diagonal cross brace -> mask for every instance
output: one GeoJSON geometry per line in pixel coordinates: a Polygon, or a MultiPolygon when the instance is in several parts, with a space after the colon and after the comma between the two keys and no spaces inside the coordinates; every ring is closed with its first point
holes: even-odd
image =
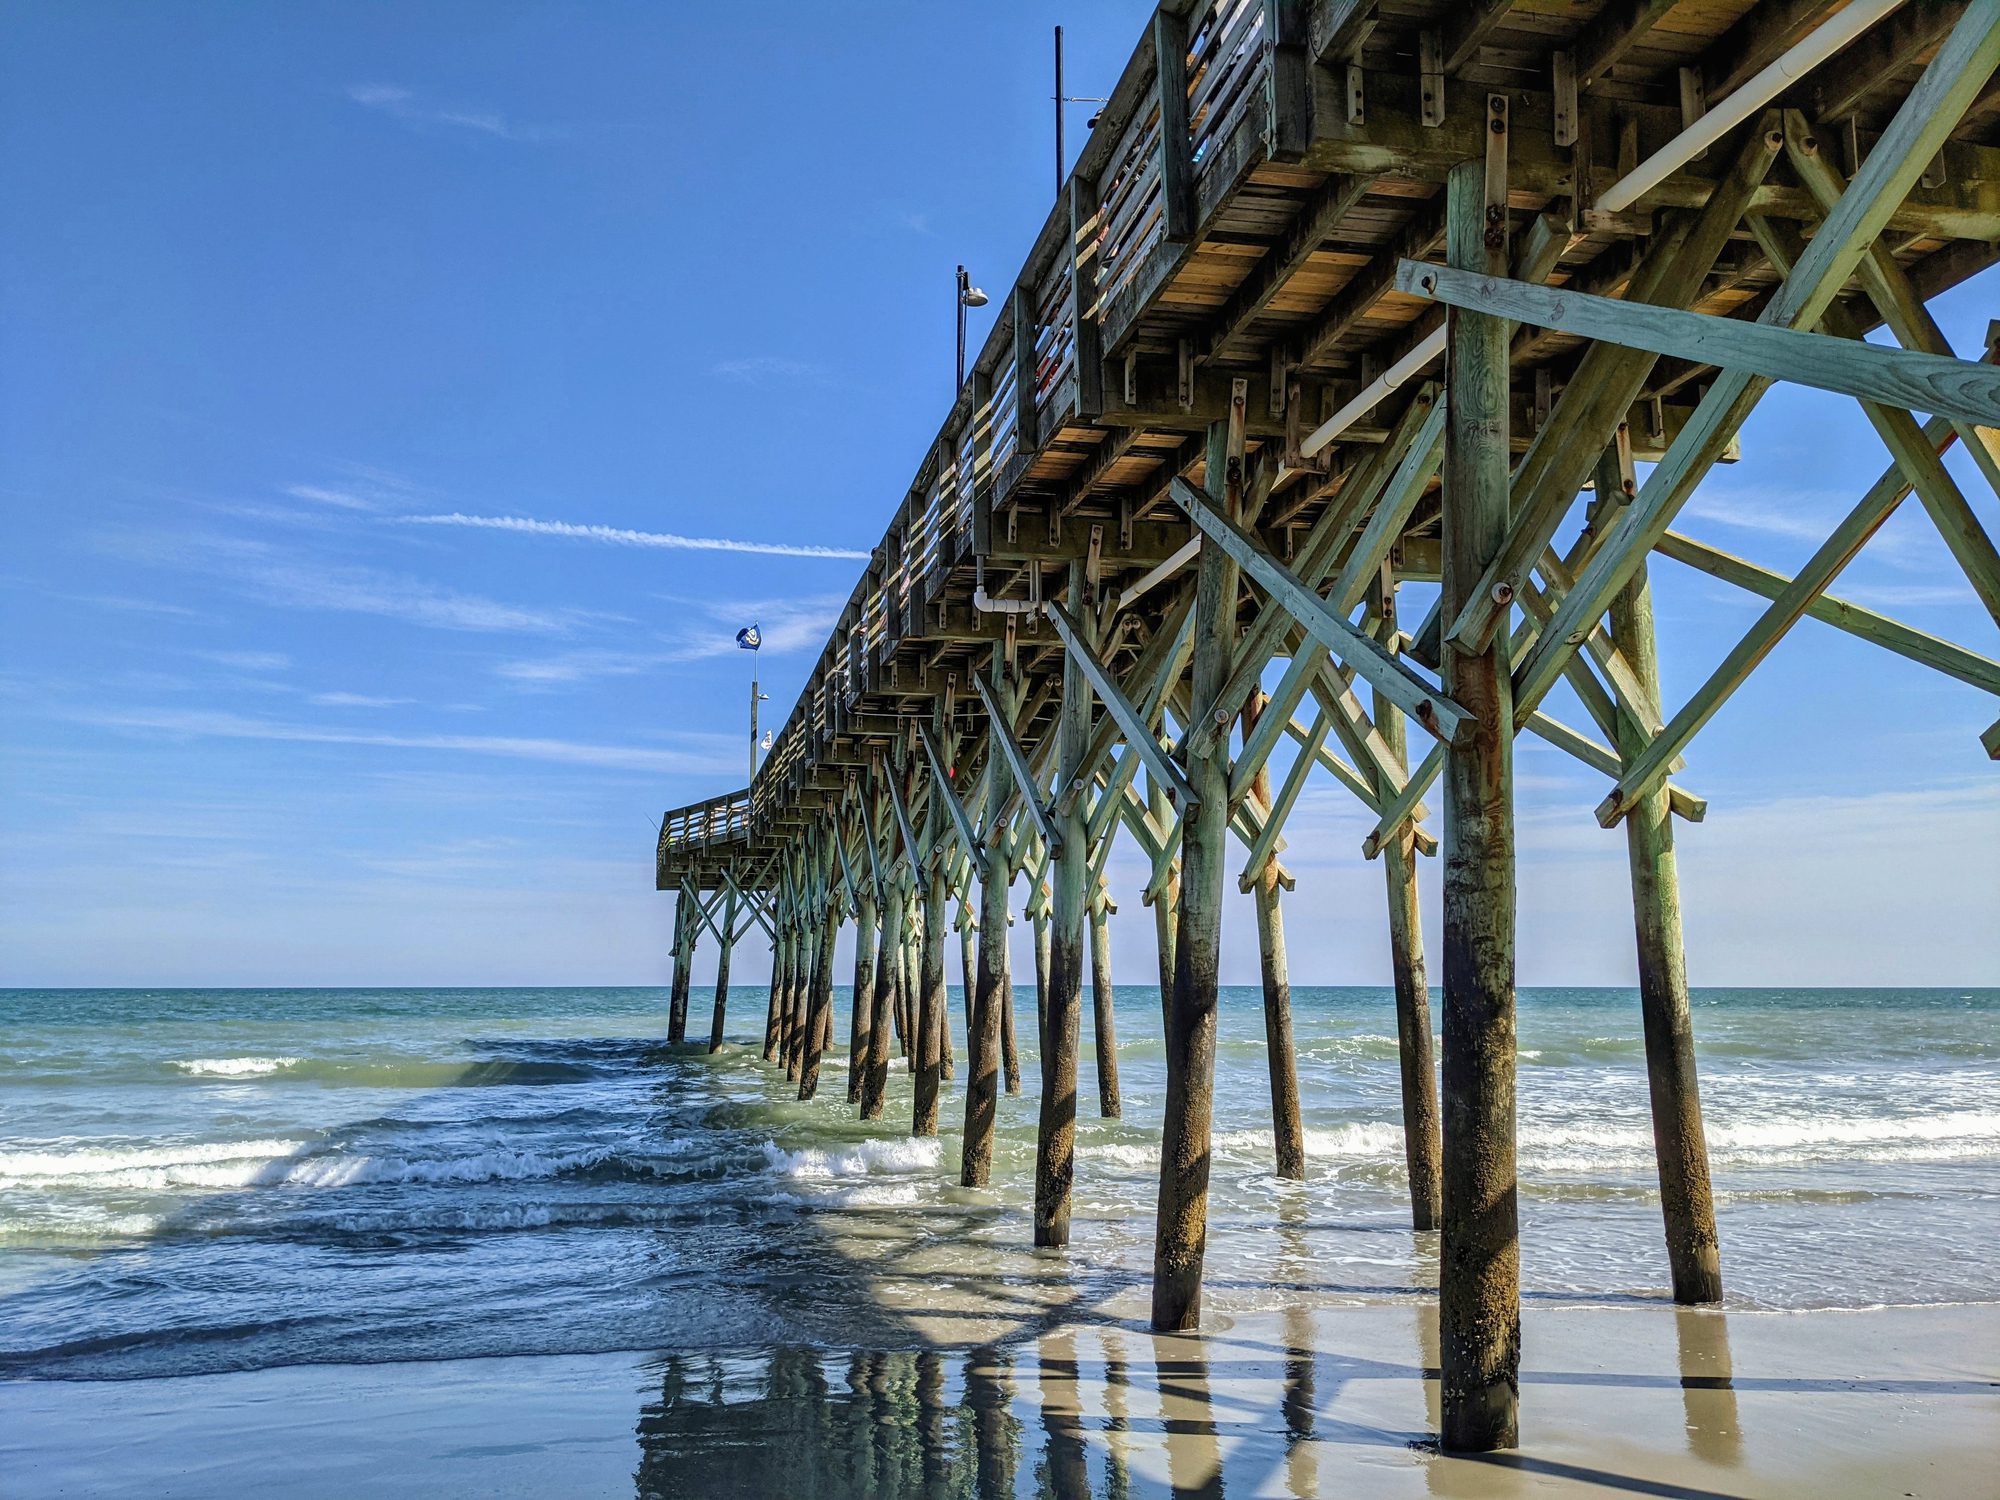
{"type": "Polygon", "coordinates": [[[919,720],[915,726],[933,776],[934,794],[941,798],[950,817],[950,823],[968,856],[979,864],[978,839],[970,820],[957,798],[950,790],[951,780],[946,771],[941,753],[929,725],[919,720]]]}
{"type": "Polygon", "coordinates": [[[1065,647],[1124,734],[1128,743],[1143,757],[1148,768],[1169,785],[1179,806],[1191,809],[1199,800],[1183,772],[1166,754],[1138,709],[1125,697],[1107,669],[1084,640],[1076,621],[1057,603],[1050,599],[1043,605],[1065,647]]]}
{"type": "Polygon", "coordinates": [[[1349,624],[1252,537],[1221,513],[1206,495],[1178,477],[1170,485],[1170,493],[1200,529],[1287,609],[1301,626],[1442,741],[1461,744],[1468,738],[1475,721],[1463,708],[1432,687],[1377,642],[1349,624]]]}
{"type": "MultiPolygon", "coordinates": [[[[1815,322],[1835,297],[2000,62],[2000,0],[1973,0],[1792,270],[1760,314],[1760,323],[1787,326],[1815,322]]],[[[1727,369],[1720,374],[1633,503],[1625,509],[1595,560],[1586,568],[1514,676],[1516,715],[1524,718],[1553,686],[1566,660],[1661,537],[1768,383],[1751,373],[1727,369]]]]}
{"type": "Polygon", "coordinates": [[[1022,799],[1044,842],[1053,853],[1060,853],[1063,838],[1042,799],[1041,790],[1027,757],[990,688],[981,676],[974,674],[971,680],[988,713],[993,738],[1016,783],[1022,799]]]}
{"type": "Polygon", "coordinates": [[[1914,408],[1987,426],[2000,426],[2000,372],[1990,366],[1926,352],[1844,339],[1797,329],[1529,284],[1402,259],[1396,271],[1396,289],[1411,295],[1580,337],[1804,385],[1903,408],[1914,408]]]}

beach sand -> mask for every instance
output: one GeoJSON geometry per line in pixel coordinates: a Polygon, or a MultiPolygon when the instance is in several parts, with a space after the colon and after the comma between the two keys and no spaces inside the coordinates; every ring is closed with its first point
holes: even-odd
{"type": "Polygon", "coordinates": [[[1427,1443],[1437,1415],[1435,1310],[1415,1301],[1395,1305],[1305,1307],[1224,1318],[1200,1337],[1156,1337],[1126,1320],[1059,1325],[1015,1344],[540,1357],[315,1367],[124,1382],[26,1382],[0,1385],[0,1490],[13,1500],[56,1495],[177,1497],[458,1495],[821,1496],[967,1495],[1490,1496],[1536,1495],[1993,1497],[2000,1494],[2000,1307],[1984,1305],[1802,1313],[1695,1312],[1664,1307],[1529,1306],[1525,1319],[1521,1448],[1480,1460],[1440,1456],[1427,1443]]]}

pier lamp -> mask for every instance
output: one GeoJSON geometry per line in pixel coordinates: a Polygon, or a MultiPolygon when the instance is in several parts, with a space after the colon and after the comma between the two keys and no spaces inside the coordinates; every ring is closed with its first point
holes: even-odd
{"type": "Polygon", "coordinates": [[[966,267],[960,263],[956,270],[957,381],[954,391],[954,398],[963,387],[965,374],[966,313],[969,308],[984,307],[988,302],[987,294],[971,283],[966,267]]]}

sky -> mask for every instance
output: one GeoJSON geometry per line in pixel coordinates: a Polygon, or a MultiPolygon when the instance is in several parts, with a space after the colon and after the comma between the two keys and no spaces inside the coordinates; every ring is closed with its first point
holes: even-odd
{"type": "MultiPolygon", "coordinates": [[[[0,461],[0,985],[660,984],[668,974],[671,901],[651,888],[660,812],[743,784],[750,660],[732,636],[759,622],[768,724],[780,723],[951,397],[954,269],[962,260],[999,305],[1053,197],[1049,27],[1066,24],[1072,90],[1107,93],[1150,8],[876,4],[842,27],[820,6],[351,3],[134,5],[41,0],[0,14],[0,461]]],[[[1710,800],[1708,821],[1679,829],[1690,973],[1698,985],[2000,982],[2000,773],[1977,745],[2000,706],[1981,693],[1807,620],[1697,740],[1679,782],[1710,800]]],[[[1527,738],[1519,748],[1521,982],[1629,984],[1634,967],[1623,836],[1592,819],[1604,778],[1527,738]]],[[[1781,570],[1796,566],[1887,463],[1873,431],[1844,397],[1780,387],[1682,517],[1682,529],[1781,570]]],[[[1357,852],[1370,818],[1337,786],[1315,782],[1287,831],[1291,969],[1302,984],[1387,981],[1382,875],[1357,852]]],[[[2000,640],[1913,501],[1847,571],[1840,592],[1991,655],[2000,640]]],[[[1678,704],[1755,618],[1758,601],[1663,560],[1654,564],[1667,700],[1678,704]]],[[[1150,978],[1152,925],[1129,848],[1113,862],[1117,972],[1150,978]]],[[[1936,305],[1957,350],[1976,356],[2000,281],[1984,276],[1936,305]]],[[[1225,981],[1255,981],[1258,960],[1247,901],[1225,916],[1225,981]]],[[[761,980],[769,954],[749,943],[733,963],[740,982],[761,980]]],[[[1435,952],[1437,864],[1419,872],[1435,952]]],[[[2000,506],[1953,462],[1990,529],[2000,506]]],[[[1072,153],[1091,106],[1071,109],[1072,153]]]]}

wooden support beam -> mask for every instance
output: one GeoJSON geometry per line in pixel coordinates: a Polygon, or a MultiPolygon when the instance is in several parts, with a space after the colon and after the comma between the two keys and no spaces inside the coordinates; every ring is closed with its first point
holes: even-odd
{"type": "MultiPolygon", "coordinates": [[[[1658,734],[1631,752],[1617,784],[1596,811],[1599,824],[1609,828],[1647,801],[1672,760],[1712,718],[1869,539],[1882,527],[1912,487],[1903,465],[1892,463],[1719,665],[1658,734]]],[[[1922,432],[1934,455],[1957,437],[1948,420],[1934,416],[1922,432]]]]}
{"type": "Polygon", "coordinates": [[[1160,116],[1160,177],[1165,240],[1171,244],[1183,243],[1193,237],[1196,216],[1194,172],[1188,110],[1188,42],[1185,17],[1171,7],[1162,6],[1154,12],[1152,32],[1155,56],[1157,99],[1160,116]]]}
{"type": "Polygon", "coordinates": [[[1088,916],[1093,1013],[1093,1038],[1101,1118],[1116,1119],[1122,1116],[1122,1099],[1119,1079],[1113,983],[1107,912],[1100,899],[1092,903],[1088,916]]]}
{"type": "Polygon", "coordinates": [[[731,890],[727,895],[724,910],[723,934],[720,939],[720,948],[708,1051],[712,1054],[719,1051],[723,1043],[731,960],[735,937],[736,896],[731,890]]]}
{"type": "Polygon", "coordinates": [[[830,859],[823,857],[821,883],[823,894],[816,920],[815,951],[800,1072],[798,1099],[806,1102],[816,1096],[824,1050],[832,1033],[832,990],[836,940],[841,921],[841,910],[838,900],[829,889],[830,859]]]}
{"type": "MultiPolygon", "coordinates": [[[[1166,781],[1182,805],[1191,805],[1196,796],[1187,779],[1161,748],[1144,715],[1126,697],[1090,645],[1079,622],[1052,599],[1043,606],[1066,648],[1065,663],[1073,662],[1126,737],[1127,743],[1144,759],[1148,769],[1166,781]]],[[[1065,775],[1059,781],[1060,797],[1069,802],[1078,778],[1065,775]]],[[[1078,757],[1079,775],[1088,773],[1081,752],[1078,757]]],[[[1065,709],[1069,701],[1065,688],[1065,709]]]]}
{"type": "MultiPolygon", "coordinates": [[[[1052,927],[1042,1054],[1042,1096],[1036,1148],[1034,1243],[1038,1248],[1067,1245],[1075,1161],[1075,1119],[1088,850],[1085,809],[1078,798],[1062,821],[1060,853],[1054,857],[1052,927]]],[[[1083,664],[1094,641],[1080,632],[1064,651],[1063,694],[1056,732],[1059,746],[1058,786],[1068,787],[1083,776],[1091,719],[1090,678],[1083,664]]],[[[1069,566],[1068,597],[1084,603],[1085,630],[1093,628],[1096,614],[1084,563],[1076,561],[1069,566]]]]}
{"type": "Polygon", "coordinates": [[[1491,31],[1508,17],[1516,0],[1465,0],[1451,17],[1443,34],[1442,57],[1445,74],[1455,75],[1476,57],[1479,48],[1491,31]]]}
{"type": "Polygon", "coordinates": [[[674,965],[669,998],[668,1040],[670,1044],[684,1040],[694,929],[693,913],[697,900],[684,884],[676,895],[674,941],[672,947],[674,965]]]}
{"type": "Polygon", "coordinates": [[[1648,33],[1680,0],[1613,0],[1579,35],[1572,48],[1578,89],[1587,91],[1603,80],[1620,59],[1648,33]]]}
{"type": "Polygon", "coordinates": [[[1471,734],[1471,725],[1466,710],[1432,687],[1396,657],[1353,628],[1257,541],[1184,481],[1176,480],[1169,491],[1203,533],[1286,609],[1296,621],[1368,681],[1385,692],[1442,741],[1455,742],[1471,734]]]}
{"type": "Polygon", "coordinates": [[[919,719],[915,727],[931,771],[934,797],[949,814],[947,825],[968,858],[977,859],[980,840],[971,821],[954,791],[955,781],[946,765],[931,725],[919,719]]]}
{"type": "Polygon", "coordinates": [[[1099,209],[1097,181],[1072,174],[1067,191],[1069,222],[1068,249],[1070,314],[1074,340],[1073,364],[1076,374],[1077,418],[1088,421],[1100,415],[1104,409],[1102,322],[1098,310],[1099,257],[1095,241],[1099,209]]]}
{"type": "MultiPolygon", "coordinates": [[[[1836,595],[1818,594],[1809,603],[1806,613],[1832,626],[1992,694],[2000,695],[2000,663],[1836,595]]],[[[1795,580],[1676,532],[1668,531],[1655,548],[1655,552],[1770,600],[1783,598],[1795,580]]]]}
{"type": "MultiPolygon", "coordinates": [[[[1922,76],[1824,224],[1760,314],[1759,322],[1784,327],[1817,322],[1849,277],[2000,60],[2000,0],[1975,0],[1922,76]]],[[[1691,419],[1618,522],[1515,674],[1515,711],[1532,710],[1561,674],[1563,663],[1666,529],[1767,385],[1754,375],[1725,369],[1710,387],[1691,419]]]]}
{"type": "MultiPolygon", "coordinates": [[[[1661,788],[1634,805],[1626,826],[1649,1091],[1666,1240],[1674,1298],[1685,1305],[1720,1302],[1722,1294],[1719,1245],[1699,1091],[1687,981],[1674,833],[1667,795],[1661,788]]],[[[1641,566],[1613,601],[1611,618],[1614,635],[1657,714],[1659,668],[1648,574],[1641,566]]],[[[1639,735],[1628,727],[1619,748],[1629,758],[1642,749],[1639,735]]],[[[1616,467],[1615,454],[1599,472],[1616,467]]]]}
{"type": "Polygon", "coordinates": [[[1268,127],[1267,148],[1273,160],[1289,162],[1301,159],[1311,142],[1313,93],[1310,69],[1308,17],[1312,6],[1309,0],[1264,0],[1264,44],[1268,52],[1265,73],[1265,102],[1268,127]]]}
{"type": "MultiPolygon", "coordinates": [[[[1419,907],[1415,854],[1416,830],[1406,823],[1385,843],[1383,856],[1398,1043],[1405,1155],[1414,1229],[1420,1232],[1436,1229],[1441,1213],[1441,1154],[1437,1073],[1419,907]]],[[[1406,738],[1399,709],[1382,695],[1375,694],[1376,723],[1398,770],[1406,765],[1406,738]]],[[[1392,634],[1396,627],[1396,582],[1393,572],[1384,566],[1374,586],[1372,604],[1382,632],[1392,634]]]]}
{"type": "Polygon", "coordinates": [[[1309,21],[1308,49],[1315,61],[1323,65],[1335,64],[1358,56],[1361,47],[1377,23],[1378,0],[1325,0],[1313,8],[1309,21]]]}
{"type": "Polygon", "coordinates": [[[879,915],[879,904],[872,886],[862,885],[854,907],[855,929],[855,964],[851,993],[851,1016],[847,1096],[847,1103],[858,1106],[861,1102],[863,1083],[872,1049],[873,997],[875,985],[875,947],[879,915]]]}
{"type": "MultiPolygon", "coordinates": [[[[1404,471],[1398,456],[1407,454],[1436,404],[1435,387],[1421,385],[1392,427],[1387,443],[1366,453],[1342,484],[1332,503],[1325,504],[1295,556],[1294,567],[1301,581],[1317,589],[1338,561],[1349,534],[1380,502],[1404,471]]],[[[1266,667],[1292,623],[1292,617],[1279,600],[1267,597],[1233,655],[1231,671],[1215,705],[1223,717],[1190,726],[1189,748],[1205,755],[1218,739],[1225,738],[1235,715],[1259,683],[1266,667]]]]}
{"type": "MultiPolygon", "coordinates": [[[[948,1013],[944,972],[944,952],[949,934],[946,918],[947,876],[942,847],[947,819],[943,806],[948,799],[940,771],[926,809],[928,846],[934,854],[919,871],[922,916],[914,1006],[913,1107],[911,1134],[920,1138],[934,1137],[938,1132],[939,1094],[947,1045],[945,1034],[948,1013]]],[[[920,734],[927,727],[918,722],[920,734]]]]}
{"type": "MultiPolygon", "coordinates": [[[[982,679],[975,674],[973,684],[987,710],[993,746],[997,748],[1014,781],[1024,806],[1042,839],[1052,851],[1060,851],[1062,836],[1043,800],[1041,790],[1027,756],[992,691],[982,679]]],[[[989,818],[1005,815],[989,813],[989,818]]]]}
{"type": "Polygon", "coordinates": [[[1585,338],[1606,341],[1724,369],[1784,380],[1897,407],[1932,411],[1988,426],[2000,426],[2000,370],[1979,363],[1771,325],[1548,288],[1405,260],[1398,263],[1396,285],[1404,293],[1585,338]]]}
{"type": "Polygon", "coordinates": [[[861,1101],[861,1118],[868,1121],[881,1118],[885,1110],[886,1088],[901,980],[901,961],[907,926],[907,882],[901,878],[888,879],[877,950],[870,1034],[870,1049],[861,1101]]]}
{"type": "MultiPolygon", "coordinates": [[[[1599,342],[1586,350],[1546,424],[1537,431],[1514,475],[1511,530],[1499,556],[1467,595],[1467,602],[1446,633],[1458,645],[1482,650],[1507,619],[1508,608],[1605,448],[1614,438],[1658,360],[1652,353],[1599,342]]],[[[1773,119],[1750,134],[1725,180],[1698,215],[1675,223],[1655,239],[1627,284],[1627,300],[1678,306],[1693,300],[1779,154],[1783,141],[1773,119]]],[[[1435,615],[1415,632],[1420,642],[1433,638],[1435,615]]]]}
{"type": "MultiPolygon", "coordinates": [[[[974,861],[974,874],[979,882],[980,915],[975,977],[968,1028],[968,1070],[960,1180],[962,1187],[984,1187],[989,1180],[996,1125],[1000,1075],[1006,1062],[1004,1024],[1011,985],[1008,950],[1008,896],[1011,879],[1007,824],[1001,813],[1008,786],[993,764],[993,752],[989,746],[988,773],[984,779],[983,844],[974,861]]],[[[1017,710],[1019,683],[1009,672],[1003,648],[995,647],[988,666],[998,718],[1010,718],[1017,710]]]]}
{"type": "MultiPolygon", "coordinates": [[[[1446,688],[1472,719],[1475,731],[1445,754],[1443,1126],[1440,1292],[1442,1443],[1448,1451],[1485,1451],[1516,1446],[1520,1313],[1515,1124],[1515,834],[1513,816],[1513,711],[1504,642],[1480,653],[1447,652],[1443,668],[1446,688]]],[[[1509,369],[1506,324],[1500,317],[1453,307],[1447,321],[1452,386],[1444,465],[1444,609],[1448,617],[1463,605],[1462,592],[1497,555],[1508,526],[1509,369]]],[[[1506,139],[1503,99],[1485,158],[1454,167],[1447,184],[1447,258],[1452,267],[1497,277],[1506,267],[1504,235],[1488,232],[1506,213],[1506,139]]]]}
{"type": "MultiPolygon", "coordinates": [[[[1188,757],[1187,772],[1199,800],[1182,815],[1182,874],[1172,999],[1167,1015],[1165,1054],[1167,1074],[1156,1229],[1151,1325],[1157,1330],[1191,1330],[1199,1326],[1210,1162],[1224,849],[1227,821],[1227,744],[1188,757]]],[[[1193,703],[1206,713],[1224,684],[1236,637],[1238,573],[1234,557],[1222,546],[1204,546],[1198,560],[1192,691],[1193,703]]],[[[1231,524],[1241,505],[1243,443],[1239,424],[1217,424],[1210,434],[1206,467],[1207,497],[1195,497],[1197,511],[1207,513],[1210,505],[1231,524]]]]}
{"type": "MultiPolygon", "coordinates": [[[[1288,961],[1281,904],[1281,870],[1268,855],[1261,861],[1252,888],[1256,915],[1271,1103],[1275,1173],[1282,1178],[1302,1181],[1307,1170],[1292,1019],[1288,961]]],[[[1271,809],[1254,847],[1267,847],[1271,833],[1284,820],[1272,804],[1267,770],[1255,777],[1248,793],[1253,804],[1271,809]]],[[[1255,696],[1242,712],[1246,737],[1256,729],[1260,715],[1275,710],[1255,696]]],[[[1308,764],[1311,757],[1301,757],[1299,764],[1308,764]]]]}

